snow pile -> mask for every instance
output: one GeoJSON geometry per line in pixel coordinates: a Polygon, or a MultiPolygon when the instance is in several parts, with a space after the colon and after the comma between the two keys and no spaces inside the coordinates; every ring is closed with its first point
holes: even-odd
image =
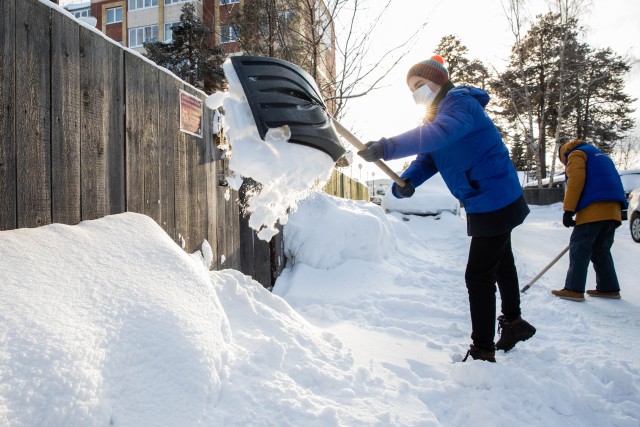
{"type": "Polygon", "coordinates": [[[277,223],[286,224],[289,211],[296,208],[298,201],[304,199],[312,189],[322,187],[330,177],[334,162],[329,155],[319,150],[298,144],[287,142],[290,137],[290,132],[287,126],[268,130],[264,141],[260,138],[254,119],[240,82],[231,61],[227,60],[222,66],[229,83],[227,93],[213,93],[207,101],[207,107],[216,109],[222,102],[225,112],[225,132],[230,141],[231,149],[229,168],[236,175],[227,179],[231,187],[237,190],[243,182],[242,178],[250,178],[257,183],[251,186],[246,204],[243,208],[245,214],[249,215],[249,226],[257,231],[260,239],[268,241],[278,232],[277,223]]]}
{"type": "Polygon", "coordinates": [[[318,192],[300,202],[299,212],[291,216],[284,230],[287,257],[291,264],[301,263],[319,269],[331,269],[346,261],[355,259],[374,262],[386,257],[395,246],[396,242],[392,227],[386,215],[376,206],[370,203],[336,198],[318,192]],[[349,224],[349,226],[336,226],[336,224],[349,224]],[[309,224],[315,224],[310,230],[309,224]]]}
{"type": "Polygon", "coordinates": [[[203,253],[185,254],[150,217],[128,212],[72,226],[56,225],[0,233],[0,425],[23,426],[174,426],[217,425],[236,426],[276,424],[286,426],[307,425],[311,419],[318,425],[369,425],[398,416],[400,409],[388,410],[384,384],[366,367],[355,365],[349,349],[334,336],[310,325],[284,301],[234,269],[209,273],[210,245],[203,244],[203,253]]]}
{"type": "Polygon", "coordinates": [[[76,226],[52,225],[35,229],[22,229],[0,233],[0,270],[2,274],[0,289],[0,425],[41,425],[89,426],[94,425],[193,425],[220,398],[221,384],[227,377],[231,330],[217,296],[210,285],[207,270],[187,255],[148,217],[130,213],[93,221],[83,222],[76,226]]]}

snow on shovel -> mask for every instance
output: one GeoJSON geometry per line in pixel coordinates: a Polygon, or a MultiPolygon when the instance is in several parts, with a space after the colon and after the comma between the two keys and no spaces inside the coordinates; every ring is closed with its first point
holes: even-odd
{"type": "MultiPolygon", "coordinates": [[[[289,62],[269,57],[251,56],[232,56],[230,60],[234,68],[252,112],[256,127],[263,141],[270,129],[288,126],[291,133],[288,142],[300,144],[320,150],[328,154],[335,162],[344,154],[345,150],[340,143],[338,133],[359,150],[363,150],[367,147],[328,113],[317,85],[311,76],[299,67],[289,62]]],[[[373,162],[400,186],[404,188],[405,182],[382,161],[373,162]]]]}

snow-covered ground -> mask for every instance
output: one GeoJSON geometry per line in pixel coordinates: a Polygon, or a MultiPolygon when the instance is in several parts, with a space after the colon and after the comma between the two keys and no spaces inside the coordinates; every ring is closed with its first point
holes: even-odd
{"type": "MultiPolygon", "coordinates": [[[[640,419],[639,305],[640,246],[632,241],[626,227],[618,229],[613,252],[622,286],[622,300],[594,300],[578,303],[553,298],[548,291],[561,286],[568,262],[565,256],[522,297],[524,317],[538,328],[536,336],[507,353],[498,353],[496,365],[480,361],[458,362],[470,343],[467,298],[463,278],[468,242],[464,219],[444,213],[441,218],[409,216],[407,222],[370,203],[341,200],[317,193],[301,201],[284,229],[290,261],[272,293],[233,269],[209,273],[210,253],[186,255],[150,218],[129,212],[71,226],[59,225],[0,232],[0,425],[5,426],[411,426],[638,426],[640,419]]],[[[561,226],[560,204],[534,208],[526,223],[514,231],[514,248],[523,286],[566,245],[570,231],[561,226]]],[[[595,286],[591,271],[588,288],[595,286]]]]}

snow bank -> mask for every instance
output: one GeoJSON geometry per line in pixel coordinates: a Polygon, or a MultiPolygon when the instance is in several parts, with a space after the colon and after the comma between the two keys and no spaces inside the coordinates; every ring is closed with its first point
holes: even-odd
{"type": "Polygon", "coordinates": [[[38,228],[0,232],[0,425],[23,426],[175,426],[216,425],[235,426],[260,425],[347,425],[402,424],[403,414],[419,401],[414,397],[392,409],[386,404],[395,394],[366,366],[355,364],[349,348],[330,333],[312,326],[279,297],[272,294],[250,278],[234,270],[211,272],[206,267],[211,261],[210,247],[206,244],[202,253],[185,254],[152,219],[139,214],[127,213],[69,226],[56,224],[38,228]]]}
{"type": "Polygon", "coordinates": [[[291,216],[284,231],[286,254],[290,264],[302,263],[317,269],[331,269],[346,261],[353,260],[360,260],[374,262],[386,257],[396,244],[392,226],[384,213],[378,206],[362,201],[356,201],[337,198],[321,193],[316,193],[299,203],[296,213],[291,216]],[[315,225],[309,229],[309,224],[315,225]]]}
{"type": "Polygon", "coordinates": [[[35,229],[22,229],[0,233],[0,269],[2,276],[0,291],[1,342],[0,361],[0,425],[186,425],[195,423],[219,397],[226,373],[222,368],[229,357],[230,327],[204,268],[186,254],[148,217],[127,213],[73,226],[51,225],[35,229]]]}

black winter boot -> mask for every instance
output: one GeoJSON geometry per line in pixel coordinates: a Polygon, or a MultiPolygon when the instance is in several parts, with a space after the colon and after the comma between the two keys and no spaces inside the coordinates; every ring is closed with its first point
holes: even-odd
{"type": "Polygon", "coordinates": [[[536,328],[520,317],[512,321],[509,321],[502,315],[497,318],[498,322],[498,334],[501,336],[496,345],[497,350],[503,350],[506,352],[510,350],[515,346],[517,342],[525,341],[532,337],[536,332],[536,328]]]}
{"type": "Polygon", "coordinates": [[[462,361],[465,362],[470,355],[474,360],[482,360],[494,363],[496,362],[495,357],[495,351],[491,351],[483,350],[471,344],[470,347],[462,361]]]}

